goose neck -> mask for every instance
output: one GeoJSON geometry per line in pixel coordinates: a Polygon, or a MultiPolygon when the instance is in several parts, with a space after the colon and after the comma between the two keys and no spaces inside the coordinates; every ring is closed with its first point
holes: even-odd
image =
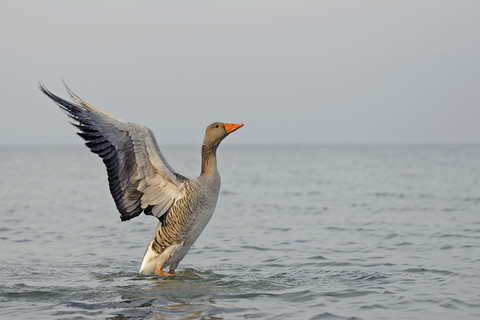
{"type": "Polygon", "coordinates": [[[214,173],[217,171],[216,150],[217,149],[215,146],[207,144],[203,144],[205,145],[202,145],[202,150],[201,154],[202,156],[202,160],[201,175],[205,175],[210,173],[214,173]]]}

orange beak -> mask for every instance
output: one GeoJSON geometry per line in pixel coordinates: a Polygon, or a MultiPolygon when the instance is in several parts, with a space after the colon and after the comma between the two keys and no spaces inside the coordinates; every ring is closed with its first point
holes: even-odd
{"type": "Polygon", "coordinates": [[[244,126],[242,125],[244,124],[239,123],[241,124],[224,123],[225,128],[227,132],[227,133],[231,133],[244,126]]]}

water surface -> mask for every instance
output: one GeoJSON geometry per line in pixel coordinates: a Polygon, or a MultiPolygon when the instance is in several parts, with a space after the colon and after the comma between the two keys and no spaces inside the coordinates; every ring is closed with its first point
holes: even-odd
{"type": "MultiPolygon", "coordinates": [[[[250,318],[271,319],[475,319],[480,317],[480,147],[229,147],[226,142],[218,152],[222,189],[216,211],[210,223],[177,270],[184,275],[167,278],[137,275],[142,256],[156,224],[156,218],[142,215],[128,222],[121,222],[107,188],[106,174],[101,160],[83,147],[51,148],[0,148],[0,245],[0,317],[6,319],[196,319],[219,319],[250,318]]],[[[163,148],[169,163],[182,174],[193,177],[199,172],[199,148],[163,148]]]]}

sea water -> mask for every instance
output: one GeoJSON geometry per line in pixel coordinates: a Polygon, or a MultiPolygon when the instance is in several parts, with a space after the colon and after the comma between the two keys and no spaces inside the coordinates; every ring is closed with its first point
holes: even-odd
{"type": "MultiPolygon", "coordinates": [[[[122,223],[109,193],[105,169],[100,159],[83,147],[0,147],[0,319],[233,319],[237,318],[294,319],[480,319],[480,146],[396,147],[341,146],[265,147],[229,146],[227,140],[218,150],[219,171],[222,177],[222,188],[216,210],[209,224],[176,270],[182,275],[172,277],[144,276],[138,274],[143,254],[157,223],[156,218],[144,215],[122,223]]],[[[194,178],[200,170],[199,148],[187,147],[163,147],[165,157],[179,173],[194,178]]]]}

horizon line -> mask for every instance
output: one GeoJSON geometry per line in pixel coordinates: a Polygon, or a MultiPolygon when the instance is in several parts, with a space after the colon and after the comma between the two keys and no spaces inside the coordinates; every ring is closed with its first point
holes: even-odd
{"type": "MultiPolygon", "coordinates": [[[[222,148],[239,147],[284,147],[288,148],[301,147],[480,147],[480,142],[357,142],[317,143],[313,142],[309,143],[256,143],[231,143],[223,145],[222,148]]],[[[73,148],[77,147],[81,148],[85,147],[85,143],[38,143],[34,144],[24,143],[15,144],[11,143],[0,143],[0,148],[73,148]]],[[[197,144],[183,143],[174,144],[170,143],[165,143],[160,146],[161,149],[163,147],[168,148],[183,147],[190,148],[201,147],[197,144]]]]}

